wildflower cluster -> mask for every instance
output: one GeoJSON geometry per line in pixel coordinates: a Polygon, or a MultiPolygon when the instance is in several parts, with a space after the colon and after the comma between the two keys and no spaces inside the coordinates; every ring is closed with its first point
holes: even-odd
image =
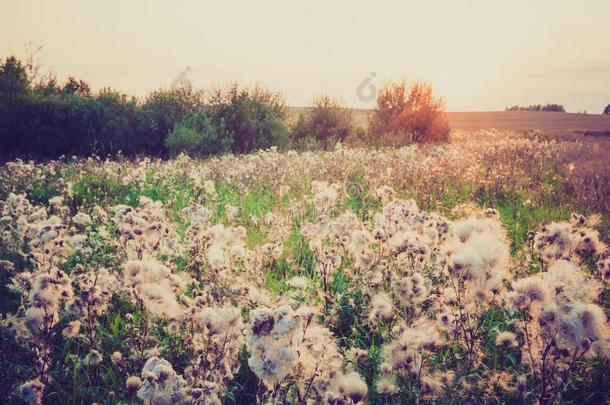
{"type": "MultiPolygon", "coordinates": [[[[479,143],[462,134],[450,145],[378,150],[339,148],[326,153],[262,151],[250,155],[194,160],[182,155],[172,160],[105,161],[99,158],[39,164],[18,161],[5,164],[0,171],[0,276],[3,281],[1,369],[16,370],[0,388],[7,398],[33,404],[52,402],[62,395],[74,403],[214,404],[236,402],[341,404],[427,402],[557,402],[609,395],[610,326],[607,321],[610,256],[605,233],[608,211],[586,217],[548,206],[544,196],[569,185],[570,178],[559,179],[571,149],[563,141],[490,132],[479,143]],[[548,217],[536,217],[550,209],[548,217]]],[[[586,144],[570,145],[585,150],[586,144]]]]}

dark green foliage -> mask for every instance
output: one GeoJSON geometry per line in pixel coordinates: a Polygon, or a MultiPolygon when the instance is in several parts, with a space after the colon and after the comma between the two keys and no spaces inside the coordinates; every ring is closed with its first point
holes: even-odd
{"type": "Polygon", "coordinates": [[[23,347],[16,339],[13,332],[1,325],[0,330],[0,400],[4,403],[13,403],[16,399],[16,390],[19,385],[36,373],[36,357],[35,353],[23,347]]]}
{"type": "Polygon", "coordinates": [[[204,104],[203,93],[195,89],[187,83],[185,83],[177,88],[168,90],[163,89],[152,92],[145,100],[141,108],[141,126],[140,130],[146,137],[147,144],[144,149],[146,153],[157,155],[164,150],[164,143],[167,137],[176,127],[182,120],[202,110],[204,104]]]}
{"type": "Polygon", "coordinates": [[[258,389],[259,381],[258,377],[253,373],[248,364],[248,360],[249,354],[245,346],[241,350],[239,357],[239,361],[240,365],[239,370],[232,381],[228,385],[226,392],[226,396],[223,402],[229,404],[256,404],[256,394],[258,389]]]}
{"type": "Polygon", "coordinates": [[[28,76],[28,67],[12,56],[0,63],[0,159],[10,160],[17,157],[39,159],[55,159],[62,156],[118,155],[132,156],[140,154],[163,157],[182,150],[203,155],[222,153],[229,150],[239,153],[287,144],[288,132],[283,122],[286,116],[286,107],[281,96],[258,87],[243,90],[236,85],[215,92],[208,107],[204,105],[203,92],[195,89],[187,83],[169,90],[163,89],[152,92],[142,101],[107,88],[93,94],[87,82],[70,77],[62,84],[52,74],[34,83],[28,76]]]}
{"type": "Polygon", "coordinates": [[[2,158],[23,157],[40,159],[53,158],[65,155],[117,154],[120,150],[127,154],[138,152],[138,130],[139,121],[138,106],[135,99],[106,88],[92,96],[87,83],[71,78],[61,87],[51,78],[32,87],[27,78],[25,67],[9,58],[0,67],[0,97],[0,147],[2,151],[2,158]]]}
{"type": "Polygon", "coordinates": [[[314,100],[313,107],[300,115],[297,122],[292,130],[292,140],[295,145],[304,148],[319,147],[326,149],[332,147],[338,142],[342,142],[352,136],[355,130],[352,124],[352,119],[350,110],[340,106],[339,103],[327,96],[323,96],[314,100]]]}
{"type": "Polygon", "coordinates": [[[80,126],[75,132],[71,141],[75,151],[67,152],[79,155],[86,155],[92,152],[99,155],[110,154],[114,155],[120,151],[128,155],[137,154],[139,147],[137,128],[139,119],[136,100],[109,89],[105,89],[92,98],[75,96],[79,102],[75,105],[82,110],[75,111],[76,119],[80,126]]]}
{"type": "MultiPolygon", "coordinates": [[[[20,304],[20,299],[19,294],[9,288],[13,275],[11,269],[13,266],[11,261],[4,262],[0,261],[0,295],[3,299],[0,299],[0,313],[5,314],[10,313],[18,308],[20,304]]],[[[12,257],[5,257],[6,252],[0,250],[0,260],[10,259],[12,257]]],[[[17,260],[20,258],[16,258],[13,260],[17,260]]]]}
{"type": "Polygon", "coordinates": [[[216,126],[222,126],[234,137],[231,149],[234,153],[244,153],[273,146],[282,146],[288,142],[288,132],[283,122],[286,115],[286,108],[284,100],[280,94],[271,92],[259,87],[255,87],[251,89],[240,88],[236,83],[225,90],[217,90],[213,95],[210,101],[210,111],[216,126]]]}
{"type": "Polygon", "coordinates": [[[217,127],[213,124],[212,119],[207,113],[201,111],[193,114],[182,120],[177,126],[168,136],[165,141],[165,145],[172,154],[176,154],[184,151],[190,154],[197,155],[205,155],[218,154],[226,152],[230,149],[232,142],[232,135],[225,130],[222,121],[217,127]]]}
{"type": "Polygon", "coordinates": [[[331,330],[338,340],[342,347],[350,347],[352,342],[353,335],[356,331],[354,328],[359,320],[359,316],[365,309],[367,304],[361,291],[357,291],[352,294],[344,294],[339,298],[336,309],[337,322],[332,326],[331,330]]]}
{"type": "Polygon", "coordinates": [[[29,79],[27,75],[26,66],[19,60],[10,55],[0,67],[0,93],[1,97],[16,98],[27,94],[29,86],[29,79]]]}

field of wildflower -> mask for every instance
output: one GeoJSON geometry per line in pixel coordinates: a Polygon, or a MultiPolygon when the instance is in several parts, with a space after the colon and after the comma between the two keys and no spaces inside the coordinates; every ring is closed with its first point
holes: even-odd
{"type": "Polygon", "coordinates": [[[316,404],[397,403],[605,403],[610,397],[610,293],[610,224],[610,139],[486,131],[454,134],[451,143],[376,150],[342,147],[326,152],[263,151],[246,155],[194,160],[183,155],[171,160],[138,159],[68,158],[42,163],[16,161],[5,163],[0,170],[0,402],[20,404],[208,404],[231,403],[316,404]]]}

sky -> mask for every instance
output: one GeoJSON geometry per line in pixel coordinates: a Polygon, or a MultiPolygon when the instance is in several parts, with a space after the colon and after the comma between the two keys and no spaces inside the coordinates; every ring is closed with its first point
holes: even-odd
{"type": "Polygon", "coordinates": [[[561,103],[571,112],[600,113],[610,100],[610,0],[539,0],[535,1],[453,0],[408,1],[308,0],[211,1],[109,0],[103,1],[61,0],[0,0],[0,57],[26,55],[26,44],[43,47],[36,55],[43,72],[51,71],[63,79],[69,76],[85,79],[96,89],[109,86],[129,94],[143,96],[152,90],[170,86],[182,78],[201,88],[219,87],[235,81],[245,85],[259,84],[284,94],[289,105],[309,105],[315,96],[327,93],[348,107],[367,108],[373,107],[375,91],[391,80],[423,81],[431,84],[436,95],[443,97],[448,111],[482,111],[501,110],[510,105],[561,103]]]}

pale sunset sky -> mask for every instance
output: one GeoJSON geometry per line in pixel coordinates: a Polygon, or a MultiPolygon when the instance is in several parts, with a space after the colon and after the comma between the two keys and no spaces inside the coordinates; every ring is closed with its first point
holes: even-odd
{"type": "Polygon", "coordinates": [[[385,81],[398,79],[426,81],[432,85],[436,94],[443,97],[449,111],[503,110],[506,106],[550,102],[564,104],[569,112],[599,113],[610,101],[610,0],[470,1],[311,1],[161,1],[157,0],[101,1],[64,0],[58,1],[0,0],[0,58],[13,54],[24,58],[26,43],[44,46],[37,56],[44,72],[53,71],[61,80],[70,75],[87,80],[95,90],[107,85],[127,93],[142,96],[154,89],[170,86],[177,76],[188,68],[185,77],[198,87],[222,86],[234,81],[247,85],[258,83],[283,93],[290,105],[308,105],[314,96],[324,93],[333,96],[349,107],[372,107],[373,103],[357,97],[356,89],[372,72],[371,84],[381,86],[385,81]]]}

